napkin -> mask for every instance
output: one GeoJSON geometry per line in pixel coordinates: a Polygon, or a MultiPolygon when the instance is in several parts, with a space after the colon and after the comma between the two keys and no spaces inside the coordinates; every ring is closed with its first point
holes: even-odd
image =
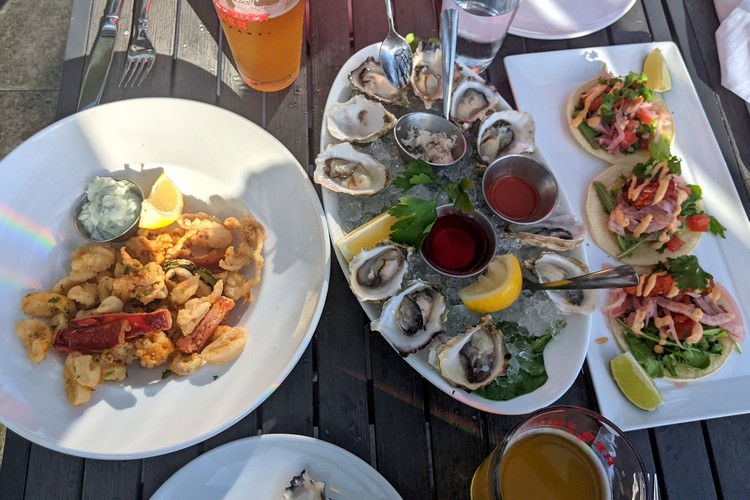
{"type": "Polygon", "coordinates": [[[750,0],[715,0],[715,5],[721,24],[715,34],[719,59],[721,68],[721,81],[722,85],[744,99],[747,103],[750,111],[750,0]]]}

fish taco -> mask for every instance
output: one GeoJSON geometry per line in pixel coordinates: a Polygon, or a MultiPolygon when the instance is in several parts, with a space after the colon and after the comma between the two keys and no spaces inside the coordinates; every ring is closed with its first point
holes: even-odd
{"type": "Polygon", "coordinates": [[[672,116],[664,101],[645,85],[646,76],[632,72],[624,77],[612,75],[603,71],[598,77],[585,83],[572,93],[566,105],[566,118],[573,136],[586,151],[611,163],[627,158],[637,158],[641,161],[648,157],[649,145],[664,137],[671,143],[674,135],[674,128],[672,116]]]}
{"type": "Polygon", "coordinates": [[[630,352],[651,377],[675,381],[693,381],[715,373],[727,360],[738,343],[744,340],[744,325],[740,310],[725,288],[714,282],[713,277],[701,268],[695,256],[684,256],[673,259],[668,259],[639,275],[639,285],[610,291],[609,304],[603,310],[609,321],[609,326],[617,342],[622,349],[630,352]]]}

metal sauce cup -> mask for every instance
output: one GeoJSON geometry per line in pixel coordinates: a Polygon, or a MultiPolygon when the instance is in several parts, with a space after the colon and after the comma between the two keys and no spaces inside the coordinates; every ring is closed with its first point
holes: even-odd
{"type": "MultiPolygon", "coordinates": [[[[112,238],[100,240],[93,238],[79,219],[83,207],[88,200],[85,192],[79,200],[76,205],[73,212],[73,224],[78,234],[89,242],[96,243],[121,242],[133,237],[138,232],[140,217],[140,209],[138,215],[129,227],[119,235],[112,238]]],[[[141,187],[135,182],[129,179],[115,179],[115,180],[128,183],[131,190],[135,191],[139,196],[141,205],[145,198],[141,187]]]]}
{"type": "Polygon", "coordinates": [[[433,133],[444,133],[451,137],[456,137],[456,142],[452,151],[452,157],[451,161],[444,163],[436,163],[423,160],[430,165],[436,167],[449,166],[455,164],[465,155],[467,148],[466,140],[463,134],[459,128],[451,122],[443,117],[435,114],[424,112],[409,113],[399,118],[394,128],[394,135],[399,148],[405,161],[409,162],[422,159],[415,155],[413,150],[405,146],[409,130],[424,130],[433,133]]]}
{"type": "Polygon", "coordinates": [[[494,213],[506,221],[519,225],[539,223],[550,215],[556,205],[558,197],[558,185],[553,174],[546,165],[528,156],[520,155],[507,155],[496,159],[487,167],[482,180],[482,190],[485,200],[494,213]],[[503,177],[516,177],[527,183],[537,191],[538,201],[535,208],[527,215],[519,217],[503,212],[500,207],[493,205],[492,189],[503,177]]]}
{"type": "Polygon", "coordinates": [[[489,219],[477,209],[468,215],[457,210],[451,205],[443,205],[437,208],[437,218],[431,230],[420,247],[421,256],[428,265],[436,271],[444,275],[452,277],[468,277],[476,275],[485,270],[495,255],[497,241],[494,227],[489,219]]]}

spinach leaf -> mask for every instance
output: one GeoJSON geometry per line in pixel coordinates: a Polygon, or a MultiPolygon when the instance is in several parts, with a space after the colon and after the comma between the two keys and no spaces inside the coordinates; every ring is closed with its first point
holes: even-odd
{"type": "Polygon", "coordinates": [[[642,366],[648,375],[652,378],[659,378],[664,376],[664,368],[657,358],[652,348],[650,343],[632,333],[628,330],[625,334],[625,340],[629,349],[638,363],[642,366]]]}

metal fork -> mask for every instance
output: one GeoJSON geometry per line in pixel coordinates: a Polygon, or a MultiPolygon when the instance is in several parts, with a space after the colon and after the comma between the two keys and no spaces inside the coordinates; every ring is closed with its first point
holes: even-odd
{"type": "Polygon", "coordinates": [[[135,19],[131,36],[130,44],[127,52],[126,65],[121,79],[118,86],[140,86],[154,65],[156,53],[147,33],[149,23],[147,17],[151,0],[136,0],[134,12],[135,19]]]}

